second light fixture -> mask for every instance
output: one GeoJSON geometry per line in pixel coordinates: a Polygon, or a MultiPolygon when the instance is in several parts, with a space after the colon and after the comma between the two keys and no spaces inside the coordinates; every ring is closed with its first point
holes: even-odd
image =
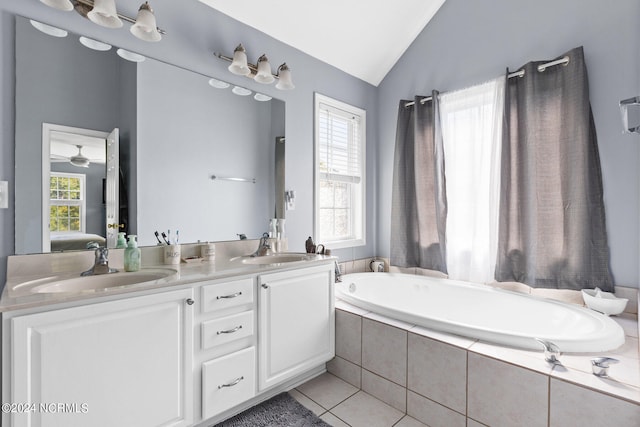
{"type": "Polygon", "coordinates": [[[277,89],[286,90],[294,89],[295,87],[292,81],[291,72],[286,62],[279,66],[275,75],[271,71],[271,67],[266,54],[261,55],[258,60],[256,65],[248,63],[247,59],[246,50],[240,43],[234,51],[233,59],[220,54],[215,55],[221,59],[226,60],[231,62],[228,68],[233,74],[245,76],[252,78],[257,82],[264,84],[269,84],[278,79],[276,86],[277,89]]]}

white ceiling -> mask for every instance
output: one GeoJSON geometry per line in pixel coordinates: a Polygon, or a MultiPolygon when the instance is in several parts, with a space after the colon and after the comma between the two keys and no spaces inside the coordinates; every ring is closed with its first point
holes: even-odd
{"type": "MultiPolygon", "coordinates": [[[[400,1],[378,0],[326,0],[322,1],[278,0],[263,1],[247,0],[199,0],[203,3],[280,41],[298,49],[345,72],[377,86],[446,0],[404,0],[400,1]]],[[[260,50],[259,46],[245,46],[249,53],[260,50]]],[[[288,63],[294,72],[296,64],[288,63]]],[[[257,59],[250,58],[251,63],[257,59]]]]}

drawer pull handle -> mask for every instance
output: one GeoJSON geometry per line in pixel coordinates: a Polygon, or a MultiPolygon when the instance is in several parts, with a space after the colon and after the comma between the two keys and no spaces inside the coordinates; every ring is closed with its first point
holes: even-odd
{"type": "Polygon", "coordinates": [[[189,298],[187,300],[186,298],[186,303],[189,305],[193,305],[195,301],[193,299],[189,298]]]}
{"type": "Polygon", "coordinates": [[[219,385],[217,389],[221,389],[227,387],[232,387],[236,385],[241,382],[244,378],[243,376],[242,376],[231,382],[226,384],[219,385]]]}
{"type": "Polygon", "coordinates": [[[217,300],[222,299],[228,299],[235,298],[242,295],[242,292],[238,292],[233,294],[228,295],[218,296],[216,298],[217,300]]]}
{"type": "Polygon", "coordinates": [[[240,325],[232,329],[227,330],[217,331],[217,335],[223,334],[227,334],[234,333],[241,329],[242,329],[242,325],[240,325]]]}

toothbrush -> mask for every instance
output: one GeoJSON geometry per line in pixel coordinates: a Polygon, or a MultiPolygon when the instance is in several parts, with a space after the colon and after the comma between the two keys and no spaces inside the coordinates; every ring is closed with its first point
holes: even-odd
{"type": "Polygon", "coordinates": [[[167,241],[167,236],[163,231],[161,234],[166,245],[169,245],[170,244],[168,240],[167,241]]]}
{"type": "Polygon", "coordinates": [[[169,228],[167,232],[169,245],[173,244],[172,243],[171,238],[171,232],[169,228]]]}
{"type": "Polygon", "coordinates": [[[176,230],[176,235],[175,244],[178,245],[179,243],[179,230],[176,230]]]}
{"type": "Polygon", "coordinates": [[[163,243],[160,239],[160,235],[159,235],[158,231],[155,231],[154,233],[159,245],[163,245],[163,243]]]}

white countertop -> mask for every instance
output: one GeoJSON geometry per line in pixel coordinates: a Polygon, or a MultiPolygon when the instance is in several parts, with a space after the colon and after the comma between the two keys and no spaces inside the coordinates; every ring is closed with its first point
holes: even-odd
{"type": "MultiPolygon", "coordinates": [[[[129,285],[102,289],[73,292],[34,293],[30,289],[42,284],[43,279],[49,282],[77,277],[91,265],[93,260],[93,252],[82,252],[17,256],[10,261],[8,279],[0,299],[0,312],[4,312],[86,300],[93,303],[100,299],[107,300],[111,296],[175,287],[201,281],[230,278],[317,265],[335,260],[329,256],[310,254],[306,260],[264,265],[253,265],[226,261],[227,258],[217,258],[215,262],[182,263],[178,265],[166,265],[157,263],[157,256],[143,253],[143,270],[148,269],[175,269],[178,273],[166,278],[129,285]],[[152,259],[153,264],[144,263],[145,258],[152,259]]],[[[120,271],[114,274],[136,274],[123,271],[122,250],[111,250],[110,267],[116,268],[120,271]]]]}

